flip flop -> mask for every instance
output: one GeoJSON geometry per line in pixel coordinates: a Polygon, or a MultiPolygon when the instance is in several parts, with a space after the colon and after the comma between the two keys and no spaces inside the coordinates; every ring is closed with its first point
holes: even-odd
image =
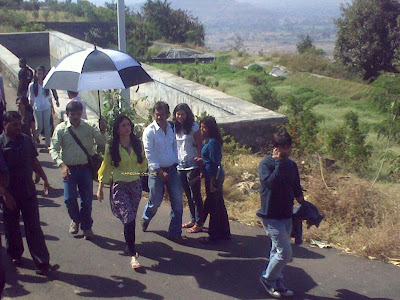
{"type": "Polygon", "coordinates": [[[182,225],[182,228],[191,228],[196,224],[193,222],[188,222],[190,223],[186,223],[182,225]]]}
{"type": "Polygon", "coordinates": [[[139,255],[137,252],[135,256],[132,256],[130,264],[133,269],[136,269],[141,267],[140,263],[138,262],[137,258],[139,255]]]}
{"type": "Polygon", "coordinates": [[[201,232],[203,231],[203,227],[201,226],[194,225],[194,226],[187,230],[186,232],[188,233],[192,233],[192,234],[201,232]]]}

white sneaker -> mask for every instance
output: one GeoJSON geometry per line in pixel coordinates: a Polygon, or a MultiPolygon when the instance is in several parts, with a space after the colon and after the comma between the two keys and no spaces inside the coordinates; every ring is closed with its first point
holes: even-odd
{"type": "Polygon", "coordinates": [[[93,229],[86,229],[88,230],[83,230],[84,238],[87,240],[92,240],[94,238],[94,234],[92,230],[93,229]]]}
{"type": "Polygon", "coordinates": [[[281,280],[278,280],[276,286],[277,284],[277,289],[280,293],[282,296],[287,297],[292,297],[294,295],[293,291],[290,290],[286,288],[283,284],[281,280]]]}
{"type": "Polygon", "coordinates": [[[69,229],[69,233],[73,234],[77,234],[79,231],[79,223],[77,223],[73,221],[71,221],[69,229]]]}

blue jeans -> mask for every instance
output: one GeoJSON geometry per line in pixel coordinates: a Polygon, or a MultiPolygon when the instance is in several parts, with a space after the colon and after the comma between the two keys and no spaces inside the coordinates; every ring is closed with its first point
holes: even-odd
{"type": "Polygon", "coordinates": [[[38,138],[43,130],[44,130],[45,136],[45,145],[48,146],[50,145],[51,129],[51,109],[46,109],[48,110],[40,111],[34,111],[34,116],[36,124],[36,126],[35,137],[38,138]]]}
{"type": "Polygon", "coordinates": [[[270,253],[270,257],[269,262],[267,268],[263,271],[262,276],[266,279],[271,282],[271,285],[275,285],[276,280],[282,280],[283,276],[282,271],[286,265],[290,260],[292,256],[292,249],[290,241],[291,230],[292,226],[292,218],[286,219],[266,219],[262,218],[261,220],[264,228],[267,234],[270,238],[272,243],[270,253]]]}
{"type": "Polygon", "coordinates": [[[167,172],[170,177],[169,181],[166,183],[163,182],[160,176],[154,175],[149,175],[148,185],[150,190],[149,195],[149,199],[144,209],[142,218],[145,222],[149,223],[156,213],[162,201],[164,192],[165,191],[164,186],[166,186],[171,204],[171,210],[170,217],[171,219],[169,227],[169,235],[173,237],[174,236],[180,236],[182,232],[181,226],[182,224],[183,204],[182,201],[182,190],[181,181],[176,169],[174,169],[167,172]]]}
{"type": "Polygon", "coordinates": [[[91,229],[93,222],[91,217],[93,196],[93,189],[92,172],[89,167],[69,167],[70,174],[67,181],[63,180],[64,184],[64,193],[65,203],[67,207],[69,215],[73,221],[80,224],[82,230],[91,229]],[[78,189],[81,201],[81,205],[80,209],[77,201],[78,193],[78,189]]]}
{"type": "Polygon", "coordinates": [[[181,179],[182,186],[187,198],[190,211],[191,215],[191,222],[196,224],[198,226],[203,226],[203,201],[201,195],[201,181],[200,179],[194,183],[190,185],[190,181],[200,176],[200,172],[199,167],[191,170],[184,170],[178,171],[181,179]]]}

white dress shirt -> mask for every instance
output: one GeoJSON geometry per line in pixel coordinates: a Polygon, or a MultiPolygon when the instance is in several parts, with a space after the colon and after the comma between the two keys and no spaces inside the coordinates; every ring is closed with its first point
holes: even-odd
{"type": "Polygon", "coordinates": [[[152,172],[161,167],[169,167],[173,165],[178,163],[177,148],[177,144],[175,135],[170,124],[167,121],[167,127],[166,134],[159,126],[155,120],[150,125],[146,127],[143,133],[143,143],[146,157],[148,161],[149,171],[152,172]]]}
{"type": "Polygon", "coordinates": [[[49,91],[49,95],[46,95],[45,90],[44,88],[43,90],[43,86],[38,83],[38,92],[37,96],[35,96],[34,91],[34,84],[33,82],[29,84],[29,89],[28,87],[29,93],[29,99],[32,104],[33,102],[33,109],[36,111],[44,111],[50,109],[51,109],[51,104],[50,102],[52,97],[51,96],[50,89],[49,91]]]}

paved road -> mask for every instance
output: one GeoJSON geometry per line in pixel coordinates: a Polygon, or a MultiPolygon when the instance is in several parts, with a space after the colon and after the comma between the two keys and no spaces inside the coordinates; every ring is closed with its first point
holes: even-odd
{"type": "MultiPolygon", "coordinates": [[[[233,237],[232,241],[213,246],[204,246],[198,242],[197,238],[206,234],[186,235],[186,246],[178,245],[165,238],[169,215],[168,203],[164,203],[149,227],[149,232],[143,233],[138,225],[137,232],[137,246],[143,268],[138,272],[131,269],[129,264],[130,258],[122,255],[124,244],[122,223],[111,214],[108,201],[93,203],[94,229],[96,237],[93,241],[85,241],[81,235],[75,236],[68,233],[69,219],[62,197],[63,191],[60,173],[44,149],[40,149],[40,159],[53,188],[49,197],[44,197],[41,184],[37,185],[39,197],[42,226],[51,256],[51,263],[60,265],[60,269],[47,278],[35,275],[32,261],[27,246],[24,255],[24,267],[16,269],[7,259],[5,263],[8,276],[4,295],[6,299],[68,299],[99,298],[190,299],[259,299],[268,298],[258,280],[261,272],[267,262],[266,256],[269,250],[268,239],[261,228],[251,227],[231,221],[233,237]]],[[[394,266],[375,261],[371,261],[340,253],[334,249],[324,250],[304,246],[294,246],[294,261],[287,266],[285,272],[287,286],[294,290],[297,299],[400,299],[400,269],[394,266]]],[[[143,198],[140,207],[141,212],[147,199],[143,198]]],[[[186,209],[183,216],[188,220],[188,213],[186,209]]]]}

